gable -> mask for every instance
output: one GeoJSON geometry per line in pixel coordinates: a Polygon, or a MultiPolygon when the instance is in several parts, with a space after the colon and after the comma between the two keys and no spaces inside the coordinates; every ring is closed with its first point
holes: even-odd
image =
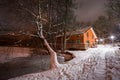
{"type": "MultiPolygon", "coordinates": [[[[90,31],[96,39],[97,37],[92,27],[91,27],[82,34],[85,34],[87,35],[88,34],[86,33],[90,31]]],[[[89,34],[91,33],[88,33],[89,34]]]]}
{"type": "Polygon", "coordinates": [[[90,28],[90,29],[92,32],[95,38],[97,38],[97,37],[93,29],[94,28],[90,28]]]}
{"type": "MultiPolygon", "coordinates": [[[[71,32],[67,32],[66,35],[68,36],[81,35],[87,32],[88,31],[89,31],[90,29],[96,39],[97,37],[92,27],[85,27],[87,28],[78,29],[75,31],[71,32]]],[[[62,37],[64,35],[57,35],[57,37],[62,37]]]]}

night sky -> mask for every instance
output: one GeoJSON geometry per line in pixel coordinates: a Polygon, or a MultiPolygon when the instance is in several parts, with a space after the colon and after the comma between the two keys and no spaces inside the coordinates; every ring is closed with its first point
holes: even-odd
{"type": "MultiPolygon", "coordinates": [[[[106,5],[104,5],[106,1],[107,0],[76,0],[78,6],[76,7],[78,7],[75,11],[76,17],[79,22],[84,21],[95,21],[99,16],[104,15],[105,15],[104,10],[105,12],[105,8],[104,6],[106,5]]],[[[19,30],[20,29],[21,29],[20,25],[21,27],[22,25],[24,29],[26,28],[28,31],[29,27],[28,29],[27,26],[28,26],[31,26],[27,24],[29,23],[23,24],[22,23],[21,18],[19,14],[16,14],[15,10],[13,9],[17,6],[12,4],[14,3],[11,1],[15,1],[13,0],[0,0],[0,24],[0,30],[2,30],[6,29],[7,25],[8,26],[11,26],[19,30]],[[5,26],[3,27],[1,27],[1,26],[5,26]],[[26,27],[25,28],[24,26],[26,26],[26,27]]],[[[8,28],[7,29],[9,30],[12,28],[10,27],[8,28]]],[[[31,23],[30,21],[29,24],[31,23]]]]}
{"type": "Polygon", "coordinates": [[[105,6],[106,0],[76,0],[76,2],[78,5],[78,7],[76,11],[75,9],[75,13],[77,16],[77,20],[80,21],[92,21],[96,20],[99,16],[104,15],[105,15],[105,8],[106,10],[105,6]]]}
{"type": "Polygon", "coordinates": [[[19,10],[20,7],[18,7],[18,4],[15,4],[15,0],[0,0],[0,31],[21,31],[19,30],[26,31],[33,31],[35,29],[32,24],[32,20],[31,23],[29,18],[28,21],[25,21],[24,18],[26,15],[24,15],[24,12],[22,13],[19,12],[20,8],[19,10]],[[23,15],[25,16],[20,16],[23,15]]]}

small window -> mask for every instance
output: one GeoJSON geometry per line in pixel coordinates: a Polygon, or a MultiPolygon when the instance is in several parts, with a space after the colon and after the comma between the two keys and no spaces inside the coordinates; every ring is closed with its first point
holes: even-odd
{"type": "Polygon", "coordinates": [[[76,40],[76,43],[80,43],[80,40],[76,40]]]}
{"type": "Polygon", "coordinates": [[[87,31],[86,35],[88,38],[89,35],[87,31]]]}

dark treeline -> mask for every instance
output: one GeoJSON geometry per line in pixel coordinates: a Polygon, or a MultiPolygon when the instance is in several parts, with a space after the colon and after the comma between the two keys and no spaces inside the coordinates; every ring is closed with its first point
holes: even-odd
{"type": "MultiPolygon", "coordinates": [[[[28,33],[37,34],[37,30],[36,23],[37,20],[35,16],[38,15],[38,2],[39,0],[3,0],[5,1],[0,0],[0,18],[1,16],[0,23],[0,31],[6,32],[10,31],[24,33],[28,33]]],[[[50,43],[54,43],[54,39],[56,35],[61,34],[64,32],[69,31],[70,31],[77,28],[77,26],[74,14],[75,4],[73,0],[40,0],[41,7],[41,11],[43,20],[43,31],[44,35],[48,40],[50,43]]]]}

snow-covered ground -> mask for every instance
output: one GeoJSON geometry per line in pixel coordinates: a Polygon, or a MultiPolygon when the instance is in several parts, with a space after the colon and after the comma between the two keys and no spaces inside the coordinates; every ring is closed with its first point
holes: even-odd
{"type": "Polygon", "coordinates": [[[27,74],[19,77],[8,79],[11,80],[120,80],[120,49],[117,47],[113,47],[109,45],[99,45],[98,48],[91,48],[85,51],[68,51],[70,52],[76,57],[70,61],[60,65],[59,68],[38,73],[27,74]]]}

